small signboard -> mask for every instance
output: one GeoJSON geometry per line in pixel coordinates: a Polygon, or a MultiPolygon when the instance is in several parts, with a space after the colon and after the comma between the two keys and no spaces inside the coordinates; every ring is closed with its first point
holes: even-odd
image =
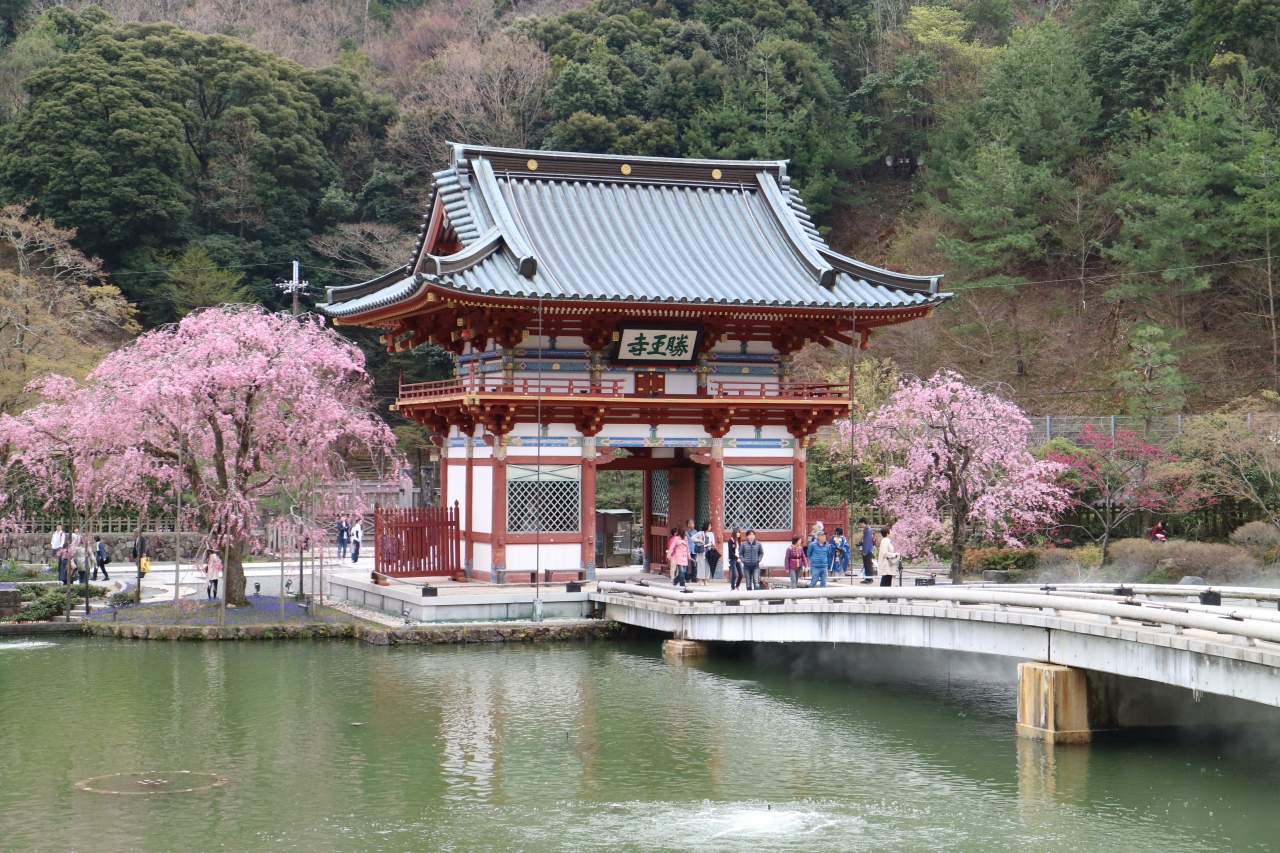
{"type": "Polygon", "coordinates": [[[703,333],[700,325],[623,323],[615,335],[617,341],[613,361],[622,364],[642,364],[691,365],[696,362],[703,333]]]}

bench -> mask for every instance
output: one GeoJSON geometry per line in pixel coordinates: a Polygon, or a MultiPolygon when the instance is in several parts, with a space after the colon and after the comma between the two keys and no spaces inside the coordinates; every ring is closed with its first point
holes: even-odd
{"type": "Polygon", "coordinates": [[[530,575],[531,583],[534,575],[533,571],[527,568],[521,569],[515,569],[503,567],[491,569],[491,575],[496,578],[497,584],[507,584],[507,574],[530,575]]]}
{"type": "Polygon", "coordinates": [[[555,574],[563,574],[574,573],[576,581],[580,583],[586,581],[587,570],[583,568],[563,568],[551,569],[549,568],[544,570],[543,574],[545,583],[552,583],[551,577],[555,574]]]}
{"type": "MultiPolygon", "coordinates": [[[[551,577],[555,574],[566,574],[573,573],[578,582],[585,582],[587,571],[582,568],[548,568],[542,570],[543,583],[551,583],[551,577]]],[[[507,575],[512,574],[523,575],[527,574],[531,578],[530,582],[534,582],[535,570],[527,568],[498,568],[490,570],[498,584],[505,584],[507,575]]]]}

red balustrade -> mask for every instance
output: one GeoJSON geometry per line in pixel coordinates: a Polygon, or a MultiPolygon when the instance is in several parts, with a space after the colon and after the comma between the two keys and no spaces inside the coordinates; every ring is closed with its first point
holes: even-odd
{"type": "MultiPolygon", "coordinates": [[[[532,377],[508,378],[492,373],[477,376],[464,376],[440,381],[408,384],[400,386],[399,401],[409,402],[470,395],[520,396],[524,397],[547,396],[628,397],[626,379],[600,379],[557,377],[532,377]]],[[[785,399],[848,400],[850,386],[839,383],[783,383],[763,381],[712,381],[708,390],[710,397],[740,400],[753,399],[785,399]]],[[[664,395],[669,400],[695,395],[664,395]]]]}

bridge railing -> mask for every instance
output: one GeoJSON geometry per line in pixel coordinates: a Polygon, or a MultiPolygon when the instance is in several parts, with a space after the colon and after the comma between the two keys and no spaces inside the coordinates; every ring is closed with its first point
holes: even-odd
{"type": "MultiPolygon", "coordinates": [[[[666,587],[603,581],[597,586],[600,594],[646,598],[679,606],[683,612],[696,611],[698,605],[777,605],[780,609],[804,603],[893,604],[949,609],[964,606],[987,606],[997,610],[1009,608],[1039,610],[1047,617],[1058,617],[1062,611],[1090,615],[1109,625],[1122,620],[1148,623],[1178,633],[1188,628],[1231,636],[1232,641],[1250,645],[1254,640],[1280,644],[1280,611],[1254,606],[1236,607],[1138,600],[1132,596],[1086,592],[1079,596],[1068,590],[1037,591],[1010,591],[988,587],[950,586],[918,587],[838,587],[745,591],[681,591],[666,587]]],[[[1184,587],[1187,593],[1203,591],[1207,587],[1184,587]]],[[[1258,595],[1269,591],[1247,588],[1258,595]]]]}

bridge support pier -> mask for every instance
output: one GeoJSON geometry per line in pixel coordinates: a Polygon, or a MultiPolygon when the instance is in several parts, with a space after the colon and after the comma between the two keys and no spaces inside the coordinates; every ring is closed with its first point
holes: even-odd
{"type": "Polygon", "coordinates": [[[663,642],[662,649],[665,656],[676,658],[706,657],[707,649],[704,643],[696,641],[672,638],[663,642]]]}
{"type": "Polygon", "coordinates": [[[1016,731],[1018,736],[1050,743],[1087,743],[1093,738],[1089,723],[1088,681],[1085,670],[1054,664],[1038,662],[1025,662],[1018,665],[1018,678],[1019,684],[1016,731]]]}

